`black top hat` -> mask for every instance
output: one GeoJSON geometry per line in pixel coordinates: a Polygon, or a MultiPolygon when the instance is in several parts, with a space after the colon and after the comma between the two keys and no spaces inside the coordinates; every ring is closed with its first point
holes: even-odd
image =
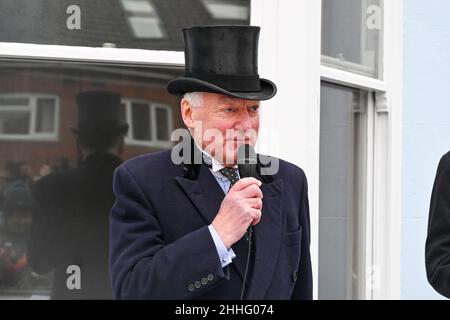
{"type": "Polygon", "coordinates": [[[212,92],[250,100],[266,100],[272,98],[276,93],[276,85],[270,80],[259,78],[258,71],[258,43],[260,28],[252,26],[206,26],[183,29],[185,48],[185,76],[173,80],[168,84],[167,89],[171,94],[181,95],[187,92],[212,92]]]}
{"type": "Polygon", "coordinates": [[[121,133],[126,134],[128,130],[129,126],[125,121],[125,112],[124,107],[121,103],[121,97],[118,93],[107,91],[90,91],[77,94],[76,99],[78,107],[78,121],[77,128],[71,128],[77,134],[106,134],[121,133]]]}

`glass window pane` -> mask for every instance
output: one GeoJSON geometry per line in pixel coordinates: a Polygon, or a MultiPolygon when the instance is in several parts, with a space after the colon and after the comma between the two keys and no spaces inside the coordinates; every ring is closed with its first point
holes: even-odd
{"type": "MultiPolygon", "coordinates": [[[[30,119],[31,107],[0,109],[0,251],[13,249],[17,253],[13,257],[20,264],[8,264],[0,254],[0,297],[5,298],[112,299],[108,262],[109,252],[109,212],[113,203],[112,182],[113,171],[120,162],[142,154],[171,148],[171,143],[154,145],[150,140],[151,134],[150,101],[172,109],[173,129],[185,127],[180,114],[179,98],[167,93],[166,86],[169,81],[184,74],[183,68],[155,66],[131,66],[55,61],[40,61],[0,60],[0,97],[32,97],[29,93],[46,94],[38,99],[35,119],[30,119]],[[119,153],[122,139],[96,130],[104,127],[105,119],[115,124],[122,123],[124,108],[119,108],[117,114],[102,104],[91,104],[81,112],[76,100],[77,94],[88,91],[112,91],[120,94],[127,105],[128,122],[133,130],[126,135],[123,153],[119,153]],[[46,181],[52,181],[34,195],[42,195],[39,207],[30,209],[29,202],[17,201],[16,196],[4,197],[5,191],[16,187],[15,183],[24,183],[33,189],[46,181]],[[67,289],[66,282],[68,275],[66,271],[69,265],[78,265],[81,269],[81,291],[67,289]],[[31,135],[29,122],[35,120],[36,130],[46,131],[51,129],[58,133],[56,138],[41,134],[31,135]],[[71,129],[79,127],[80,123],[96,129],[94,133],[78,137],[71,129]],[[10,217],[13,234],[5,233],[5,217],[10,217]],[[50,121],[56,114],[60,117],[54,122],[50,121]],[[16,273],[18,265],[21,271],[16,273]]],[[[19,186],[21,197],[28,197],[26,189],[19,186]]],[[[163,114],[158,113],[161,121],[165,122],[163,114]]]]}
{"type": "Polygon", "coordinates": [[[0,134],[29,134],[30,112],[28,111],[0,111],[0,134]]]}
{"type": "Polygon", "coordinates": [[[55,112],[55,100],[46,98],[40,98],[37,100],[36,121],[36,132],[41,133],[50,133],[54,132],[55,112]]]}
{"type": "Polygon", "coordinates": [[[154,10],[150,3],[146,0],[121,0],[122,4],[125,10],[129,12],[138,13],[152,13],[155,11],[154,10]]]}
{"type": "Polygon", "coordinates": [[[383,0],[322,0],[322,63],[326,65],[377,78],[381,77],[382,54],[383,12],[383,0]]]}
{"type": "Polygon", "coordinates": [[[0,107],[20,106],[29,106],[29,99],[25,97],[0,97],[0,107]]]}
{"type": "Polygon", "coordinates": [[[227,4],[222,1],[212,0],[203,0],[205,6],[211,14],[215,19],[226,19],[245,20],[249,19],[249,7],[241,3],[237,2],[229,1],[227,4]]]}
{"type": "Polygon", "coordinates": [[[160,25],[159,19],[151,17],[130,17],[129,20],[134,33],[134,36],[138,38],[163,38],[164,36],[162,29],[160,25]]]}
{"type": "Polygon", "coordinates": [[[156,115],[156,120],[157,140],[162,141],[168,141],[170,137],[169,136],[169,124],[168,111],[165,109],[156,107],[155,111],[156,115]]]}
{"type": "Polygon", "coordinates": [[[367,92],[346,87],[323,83],[321,91],[320,155],[319,200],[319,299],[353,299],[358,298],[358,286],[362,279],[363,275],[361,271],[364,260],[359,253],[358,246],[363,246],[360,227],[364,195],[365,163],[366,135],[367,92]]]}
{"type": "Polygon", "coordinates": [[[242,25],[249,25],[250,0],[216,0],[211,2],[211,6],[205,6],[203,0],[130,0],[113,1],[109,0],[79,0],[75,1],[63,0],[54,1],[44,0],[0,0],[0,42],[11,42],[96,47],[109,46],[107,47],[183,51],[184,47],[181,29],[201,25],[214,25],[227,23],[242,25]]]}
{"type": "Polygon", "coordinates": [[[150,108],[147,103],[132,103],[132,111],[133,133],[133,139],[138,140],[147,141],[151,141],[151,128],[150,108]]]}

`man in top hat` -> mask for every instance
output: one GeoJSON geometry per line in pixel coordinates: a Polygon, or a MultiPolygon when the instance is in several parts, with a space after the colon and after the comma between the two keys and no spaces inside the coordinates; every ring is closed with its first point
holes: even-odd
{"type": "Polygon", "coordinates": [[[183,29],[185,44],[185,75],[168,83],[168,92],[182,97],[180,105],[183,120],[190,133],[189,142],[178,145],[172,150],[139,156],[124,163],[115,172],[113,188],[116,196],[116,201],[111,211],[110,265],[114,296],[118,299],[312,299],[312,277],[310,257],[310,227],[306,177],[301,168],[282,160],[258,155],[255,175],[250,178],[237,169],[238,148],[244,144],[255,145],[259,126],[259,101],[272,98],[276,92],[276,84],[258,76],[257,50],[260,28],[248,26],[215,26],[183,29]],[[268,162],[278,162],[278,170],[269,175],[267,169],[268,162]],[[178,162],[179,152],[183,153],[182,162],[178,162]]]}
{"type": "Polygon", "coordinates": [[[124,137],[128,130],[128,125],[125,121],[121,97],[118,93],[106,91],[90,91],[81,93],[76,96],[78,108],[78,126],[72,129],[76,135],[80,161],[80,165],[76,168],[48,175],[40,179],[34,188],[35,208],[28,254],[31,266],[38,273],[45,273],[55,270],[53,285],[52,299],[112,299],[112,290],[110,284],[108,260],[109,252],[109,213],[114,201],[112,189],[112,178],[114,169],[122,162],[120,156],[124,149],[124,137]]]}

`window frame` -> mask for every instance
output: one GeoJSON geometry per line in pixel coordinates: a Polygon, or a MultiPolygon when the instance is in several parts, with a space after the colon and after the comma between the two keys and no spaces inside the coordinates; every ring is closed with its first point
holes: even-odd
{"type": "MultiPolygon", "coordinates": [[[[20,93],[0,93],[0,97],[24,98],[28,98],[29,102],[28,106],[20,106],[16,107],[24,111],[29,111],[30,115],[29,132],[26,134],[5,134],[0,132],[0,140],[5,141],[10,140],[15,141],[19,141],[23,140],[28,141],[58,141],[59,137],[59,112],[60,100],[59,96],[53,94],[41,93],[22,92],[20,93]],[[37,113],[37,99],[53,99],[55,103],[54,108],[53,129],[54,129],[52,133],[36,133],[37,113]]],[[[1,106],[0,111],[14,111],[13,107],[7,107],[1,106]]]]}
{"type": "MultiPolygon", "coordinates": [[[[377,80],[383,80],[383,70],[384,58],[383,54],[384,48],[385,28],[385,24],[379,32],[381,33],[379,46],[376,54],[380,57],[380,61],[376,61],[376,66],[374,70],[364,64],[363,62],[360,64],[350,61],[341,61],[340,59],[329,56],[321,53],[321,65],[324,67],[328,67],[335,70],[341,70],[349,73],[353,75],[360,75],[366,78],[377,80]]],[[[367,16],[367,11],[362,10],[361,15],[361,25],[366,25],[366,23],[363,23],[364,16],[367,16]]],[[[383,18],[385,5],[386,0],[379,0],[382,1],[381,10],[382,16],[383,18]]],[[[361,44],[364,44],[366,39],[366,33],[362,32],[361,35],[361,44]]],[[[364,2],[361,7],[361,9],[368,5],[369,0],[359,0],[364,2]]],[[[364,57],[363,47],[360,52],[361,57],[364,57]]],[[[323,1],[321,0],[321,4],[323,1]]]]}
{"type": "Polygon", "coordinates": [[[402,12],[403,7],[401,3],[384,0],[382,8],[384,33],[381,37],[382,41],[381,64],[378,78],[363,75],[344,70],[321,63],[320,70],[321,80],[349,87],[363,89],[369,92],[368,110],[367,163],[366,204],[363,222],[359,226],[362,232],[361,237],[366,241],[358,252],[363,255],[358,269],[365,274],[362,283],[358,283],[357,292],[358,299],[366,299],[370,300],[400,297],[400,249],[401,201],[400,197],[392,197],[393,193],[400,194],[401,168],[401,107],[401,90],[402,84],[401,69],[395,68],[395,61],[401,61],[402,49],[396,52],[398,45],[396,41],[402,38],[401,33],[402,27],[401,22],[394,22],[391,17],[402,12]]]}
{"type": "Polygon", "coordinates": [[[172,109],[170,106],[163,103],[151,101],[147,100],[128,97],[122,98],[122,102],[125,106],[126,121],[130,126],[128,135],[125,137],[125,141],[126,145],[133,146],[142,146],[147,147],[162,148],[166,149],[171,147],[172,143],[170,139],[173,128],[173,124],[172,109]],[[150,130],[151,138],[149,141],[137,140],[132,137],[133,133],[133,118],[131,109],[133,103],[137,103],[146,104],[149,109],[150,119],[150,130]],[[157,140],[157,128],[156,115],[155,108],[160,108],[166,110],[168,113],[168,120],[167,124],[169,141],[157,140]]]}
{"type": "MultiPolygon", "coordinates": [[[[287,159],[301,167],[305,171],[308,181],[310,209],[311,241],[310,245],[313,271],[313,282],[318,283],[319,182],[320,136],[320,83],[323,81],[371,91],[375,97],[373,109],[373,123],[374,131],[368,139],[373,139],[374,146],[367,159],[373,166],[366,170],[373,179],[366,184],[373,186],[367,192],[367,208],[373,224],[366,222],[366,237],[372,237],[371,244],[366,246],[367,265],[376,267],[373,271],[365,270],[366,274],[365,283],[379,283],[377,291],[366,285],[369,290],[361,294],[363,299],[400,299],[401,194],[401,130],[403,38],[403,1],[384,1],[383,12],[384,30],[381,75],[381,80],[321,65],[321,30],[322,16],[321,1],[298,1],[290,0],[282,1],[260,0],[251,2],[251,24],[261,26],[263,30],[260,40],[260,73],[277,83],[279,89],[276,97],[264,103],[261,115],[260,136],[274,136],[285,137],[276,144],[271,140],[258,142],[258,151],[287,159]],[[291,21],[299,21],[298,28],[291,21]],[[274,128],[269,134],[267,126],[274,128]],[[292,41],[294,32],[296,41],[292,41]]],[[[317,284],[314,288],[314,298],[318,297],[317,284]]]]}

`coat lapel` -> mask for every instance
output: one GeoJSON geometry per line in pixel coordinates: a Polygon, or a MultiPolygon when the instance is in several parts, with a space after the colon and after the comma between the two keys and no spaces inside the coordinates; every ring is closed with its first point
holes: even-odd
{"type": "Polygon", "coordinates": [[[254,300],[259,299],[263,299],[272,280],[278,259],[282,237],[282,232],[283,218],[282,213],[283,208],[282,204],[283,184],[283,180],[275,180],[274,182],[262,184],[261,189],[263,193],[263,206],[261,220],[254,228],[254,235],[255,255],[252,275],[250,282],[249,291],[247,295],[247,299],[254,300]]]}
{"type": "Polygon", "coordinates": [[[219,209],[222,201],[225,196],[223,191],[206,165],[201,165],[198,178],[194,180],[182,177],[175,177],[176,181],[184,191],[186,195],[204,218],[206,224],[211,224],[219,209]]]}
{"type": "MultiPolygon", "coordinates": [[[[254,226],[254,236],[255,254],[252,273],[247,299],[263,299],[268,289],[273,277],[278,259],[282,237],[283,211],[282,203],[283,185],[283,180],[276,180],[273,182],[267,183],[263,183],[261,187],[264,196],[263,201],[262,217],[258,225],[254,226]]],[[[191,179],[183,177],[175,177],[177,182],[183,190],[186,195],[202,216],[206,224],[211,224],[215,217],[225,196],[223,191],[210,171],[207,166],[204,164],[200,166],[197,179],[191,179]]],[[[242,276],[244,271],[235,266],[239,274],[242,276]]]]}
{"type": "MultiPolygon", "coordinates": [[[[225,195],[223,191],[206,165],[201,165],[198,178],[194,180],[181,177],[176,177],[177,182],[184,191],[187,196],[202,216],[207,225],[211,224],[218,212],[225,195]]],[[[240,277],[243,279],[245,266],[239,265],[234,260],[231,266],[235,268],[240,277]]],[[[235,245],[232,246],[234,249],[235,245]]]]}

